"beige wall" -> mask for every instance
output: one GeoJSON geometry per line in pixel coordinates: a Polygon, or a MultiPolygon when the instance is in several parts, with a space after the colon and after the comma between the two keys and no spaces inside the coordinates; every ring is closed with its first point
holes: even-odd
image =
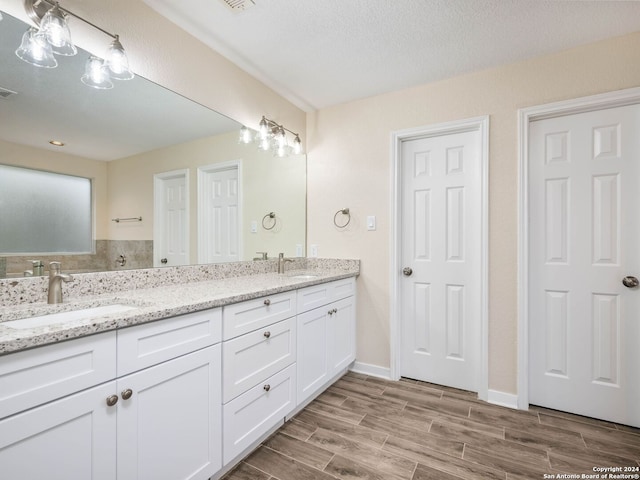
{"type": "Polygon", "coordinates": [[[251,260],[257,251],[267,251],[271,257],[282,251],[288,256],[295,256],[296,244],[305,244],[306,178],[306,161],[304,155],[276,159],[270,152],[259,151],[254,145],[238,144],[238,131],[227,134],[204,138],[109,162],[108,167],[108,218],[122,218],[142,216],[143,222],[110,222],[108,229],[108,238],[115,240],[144,240],[153,238],[153,179],[155,174],[183,169],[189,169],[190,209],[190,251],[191,263],[197,263],[197,169],[202,166],[229,161],[240,161],[242,170],[243,218],[242,226],[244,245],[243,260],[251,260]],[[277,218],[276,226],[270,232],[262,228],[261,219],[271,211],[275,211],[277,218]],[[254,233],[249,232],[252,219],[258,222],[258,231],[254,233]]]}
{"type": "Polygon", "coordinates": [[[358,281],[358,361],[383,367],[390,366],[389,324],[390,310],[390,211],[391,131],[490,114],[489,212],[490,216],[489,309],[489,387],[494,390],[516,393],[517,340],[517,109],[526,107],[640,85],[640,33],[631,35],[574,49],[566,52],[324,109],[307,115],[308,155],[308,244],[318,244],[320,256],[362,259],[362,272],[358,281]],[[336,230],[332,222],[334,211],[345,206],[350,208],[354,218],[351,225],[343,231],[336,230]],[[366,215],[377,215],[378,227],[373,233],[365,229],[366,215]]]}

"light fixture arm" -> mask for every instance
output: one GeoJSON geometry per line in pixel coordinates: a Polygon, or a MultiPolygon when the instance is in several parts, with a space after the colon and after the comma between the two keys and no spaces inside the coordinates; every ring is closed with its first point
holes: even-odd
{"type": "Polygon", "coordinates": [[[266,122],[268,129],[272,132],[279,130],[277,129],[282,129],[290,133],[296,137],[299,137],[299,134],[293,131],[288,129],[282,125],[277,123],[273,120],[267,118],[267,117],[263,116],[262,119],[266,122]]]}
{"type": "MultiPolygon", "coordinates": [[[[39,25],[46,12],[55,6],[57,2],[49,0],[24,0],[24,4],[25,10],[30,19],[37,25],[39,25]]],[[[118,35],[111,33],[78,15],[69,10],[58,5],[58,8],[65,13],[91,26],[116,40],[118,39],[118,35]]]]}

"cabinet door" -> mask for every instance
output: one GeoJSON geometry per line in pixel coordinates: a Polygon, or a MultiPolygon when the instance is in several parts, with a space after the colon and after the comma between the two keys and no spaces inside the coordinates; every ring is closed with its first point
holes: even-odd
{"type": "Polygon", "coordinates": [[[118,380],[118,391],[121,398],[118,404],[117,430],[118,479],[189,480],[206,480],[221,468],[221,354],[220,345],[215,345],[124,377],[118,380]],[[131,396],[127,399],[127,390],[131,390],[131,396]]]}
{"type": "Polygon", "coordinates": [[[355,359],[355,302],[354,297],[349,297],[333,303],[328,306],[329,310],[333,312],[329,318],[329,338],[328,345],[330,353],[330,358],[329,375],[330,377],[349,366],[355,359]]]}
{"type": "Polygon", "coordinates": [[[4,479],[92,480],[114,480],[116,476],[116,408],[107,406],[106,398],[116,392],[116,382],[113,381],[21,413],[0,421],[0,477],[4,479]]]}
{"type": "Polygon", "coordinates": [[[297,341],[298,345],[297,360],[297,402],[299,406],[329,380],[329,367],[330,363],[328,354],[329,324],[331,306],[326,306],[303,313],[297,317],[297,341]]]}

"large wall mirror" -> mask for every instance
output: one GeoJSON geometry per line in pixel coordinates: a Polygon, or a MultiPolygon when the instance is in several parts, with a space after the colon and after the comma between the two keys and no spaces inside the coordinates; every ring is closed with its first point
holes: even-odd
{"type": "MultiPolygon", "coordinates": [[[[255,252],[267,252],[270,258],[283,251],[287,256],[304,256],[306,228],[306,156],[300,155],[281,158],[237,141],[241,124],[141,77],[117,82],[108,90],[95,90],[80,82],[89,53],[81,51],[75,57],[58,57],[58,68],[39,68],[23,62],[14,53],[29,25],[3,12],[0,29],[0,164],[91,179],[94,250],[85,254],[67,255],[63,247],[57,246],[48,251],[7,252],[0,244],[0,277],[19,277],[30,274],[32,260],[62,261],[64,271],[82,272],[253,259],[261,256],[255,252]],[[61,141],[65,146],[53,146],[49,141],[61,141]],[[229,193],[232,200],[221,199],[229,193]]],[[[2,226],[4,192],[0,191],[0,230],[2,226]]],[[[26,227],[34,217],[27,208],[23,216],[26,227]]],[[[44,235],[34,228],[33,235],[44,235]]]]}

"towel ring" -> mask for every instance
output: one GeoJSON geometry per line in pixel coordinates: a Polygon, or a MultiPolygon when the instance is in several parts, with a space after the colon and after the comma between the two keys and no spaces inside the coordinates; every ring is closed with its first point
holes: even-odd
{"type": "Polygon", "coordinates": [[[275,227],[276,223],[276,215],[274,212],[270,212],[263,217],[262,222],[262,227],[266,230],[271,230],[275,227]],[[273,219],[273,223],[269,226],[266,225],[265,222],[268,224],[268,220],[266,219],[273,219]]]}
{"type": "Polygon", "coordinates": [[[349,208],[345,208],[339,210],[335,213],[333,221],[334,221],[334,225],[339,228],[344,228],[350,224],[351,218],[349,208]],[[337,218],[339,214],[346,215],[347,219],[346,223],[342,224],[338,224],[337,218]]]}

